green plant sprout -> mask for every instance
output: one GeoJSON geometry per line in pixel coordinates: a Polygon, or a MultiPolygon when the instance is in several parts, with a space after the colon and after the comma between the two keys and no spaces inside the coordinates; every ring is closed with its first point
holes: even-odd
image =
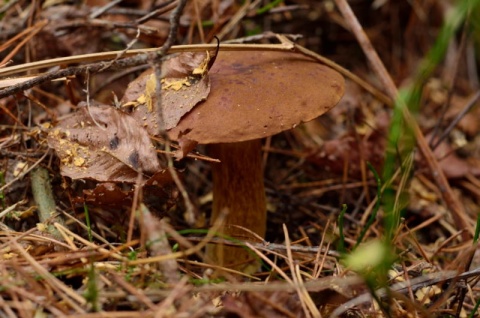
{"type": "MultiPolygon", "coordinates": [[[[135,265],[128,265],[126,269],[125,280],[127,281],[131,281],[132,275],[134,273],[135,265]]],[[[130,261],[137,260],[138,258],[138,252],[134,250],[131,250],[127,255],[127,259],[130,261]]]]}
{"type": "Polygon", "coordinates": [[[344,226],[343,228],[344,222],[344,216],[347,209],[347,205],[343,203],[342,208],[337,220],[339,231],[339,242],[337,248],[340,253],[344,253],[345,251],[345,243],[344,226]]]}
{"type": "Polygon", "coordinates": [[[93,263],[90,266],[88,273],[87,289],[86,290],[83,294],[83,296],[86,300],[92,307],[92,311],[97,312],[99,311],[99,298],[100,294],[99,293],[99,289],[96,281],[97,277],[93,263]]]}
{"type": "Polygon", "coordinates": [[[85,220],[87,228],[88,237],[90,242],[93,242],[93,238],[92,234],[91,225],[89,214],[88,206],[84,203],[84,208],[85,220]]]}
{"type": "Polygon", "coordinates": [[[477,316],[475,315],[477,311],[480,306],[480,299],[478,300],[477,301],[474,307],[470,313],[469,318],[473,318],[477,316]]]}
{"type": "Polygon", "coordinates": [[[275,0],[264,6],[265,7],[260,8],[256,11],[257,15],[260,15],[265,13],[272,9],[284,1],[285,0],[275,0]]]}
{"type": "Polygon", "coordinates": [[[477,215],[477,220],[475,230],[473,241],[474,244],[477,244],[480,232],[480,211],[477,215]]]}

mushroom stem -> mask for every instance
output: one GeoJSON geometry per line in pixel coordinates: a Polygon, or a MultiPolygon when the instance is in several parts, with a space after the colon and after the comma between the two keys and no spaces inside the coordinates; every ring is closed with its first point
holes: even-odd
{"type": "MultiPolygon", "coordinates": [[[[239,226],[249,230],[263,238],[266,231],[266,203],[261,156],[261,139],[234,143],[211,144],[208,149],[211,156],[220,159],[221,163],[213,164],[212,170],[213,178],[213,208],[211,220],[212,225],[224,211],[228,211],[225,220],[225,225],[220,233],[244,241],[258,241],[253,234],[235,226],[239,226]]],[[[254,256],[247,250],[243,248],[211,244],[207,248],[207,255],[217,264],[251,274],[257,270],[259,265],[254,256]]]]}

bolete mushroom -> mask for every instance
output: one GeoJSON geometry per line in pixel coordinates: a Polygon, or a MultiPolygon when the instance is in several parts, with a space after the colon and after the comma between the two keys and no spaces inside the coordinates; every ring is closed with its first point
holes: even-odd
{"type": "MultiPolygon", "coordinates": [[[[340,74],[328,67],[300,54],[289,52],[263,51],[242,52],[238,51],[220,51],[213,66],[210,70],[211,91],[206,100],[200,103],[181,119],[177,126],[168,131],[170,138],[181,141],[192,141],[202,144],[208,144],[207,150],[211,156],[220,159],[221,163],[213,164],[213,208],[211,220],[213,224],[223,211],[228,211],[222,233],[241,240],[254,241],[255,237],[242,227],[264,238],[266,230],[266,203],[261,156],[261,139],[295,127],[299,124],[309,121],[323,114],[337,104],[344,92],[344,79],[340,74]]],[[[258,264],[249,252],[242,248],[211,244],[207,249],[207,255],[220,265],[252,273],[258,269],[258,264]]]]}

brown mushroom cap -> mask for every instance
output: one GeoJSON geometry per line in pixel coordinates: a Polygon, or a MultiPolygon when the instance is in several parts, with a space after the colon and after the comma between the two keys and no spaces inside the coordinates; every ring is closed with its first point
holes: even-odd
{"type": "Polygon", "coordinates": [[[336,105],[344,93],[344,79],[340,74],[328,67],[300,54],[287,52],[263,51],[220,51],[214,64],[209,73],[211,84],[211,91],[206,101],[200,103],[181,119],[178,125],[169,131],[169,137],[176,140],[184,138],[203,144],[237,142],[266,137],[292,128],[301,123],[309,121],[323,114],[336,105]]]}

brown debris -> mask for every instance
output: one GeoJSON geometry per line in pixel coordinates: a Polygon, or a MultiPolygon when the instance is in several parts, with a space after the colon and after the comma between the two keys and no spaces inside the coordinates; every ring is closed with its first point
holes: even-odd
{"type": "Polygon", "coordinates": [[[54,148],[60,158],[62,174],[73,179],[93,179],[98,181],[119,182],[136,182],[139,173],[153,174],[161,169],[154,147],[145,130],[140,127],[132,117],[110,106],[101,106],[81,107],[77,112],[60,121],[58,125],[51,129],[48,135],[48,142],[50,147],[54,148]]]}
{"type": "Polygon", "coordinates": [[[148,70],[141,75],[134,81],[130,83],[121,101],[123,107],[133,107],[131,116],[151,134],[156,136],[161,131],[170,129],[176,126],[180,119],[196,105],[200,102],[206,99],[210,91],[209,79],[206,68],[210,57],[209,53],[183,53],[171,58],[162,64],[162,88],[161,101],[163,125],[159,121],[159,111],[155,95],[156,93],[156,82],[152,70],[148,70]]]}

